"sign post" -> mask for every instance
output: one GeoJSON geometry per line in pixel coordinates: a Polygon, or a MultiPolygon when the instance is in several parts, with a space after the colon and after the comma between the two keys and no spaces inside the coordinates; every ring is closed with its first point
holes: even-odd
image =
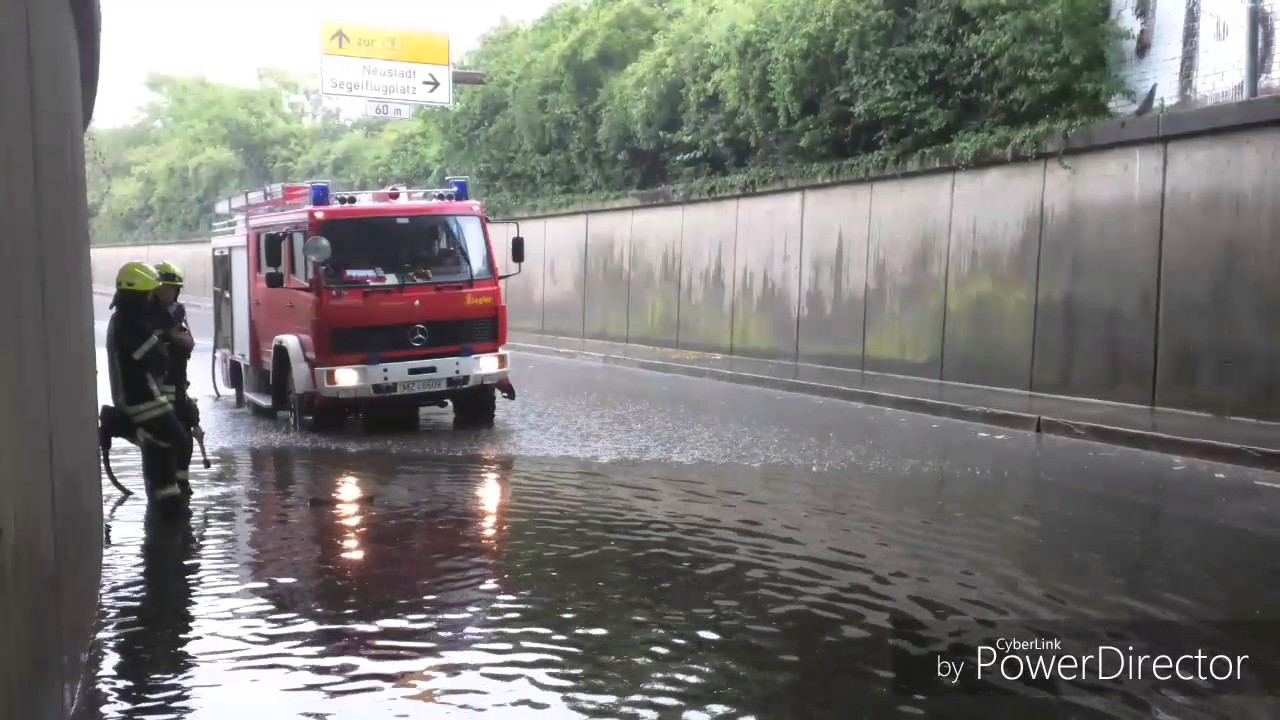
{"type": "Polygon", "coordinates": [[[326,23],[322,30],[321,80],[323,95],[367,99],[366,115],[391,118],[413,116],[405,110],[405,104],[447,106],[452,105],[452,76],[448,35],[430,32],[368,27],[346,24],[326,23]]]}

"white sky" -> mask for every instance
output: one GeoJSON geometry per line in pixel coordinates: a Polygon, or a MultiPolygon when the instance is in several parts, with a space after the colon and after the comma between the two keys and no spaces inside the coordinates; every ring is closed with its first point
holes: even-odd
{"type": "Polygon", "coordinates": [[[327,21],[356,23],[368,26],[427,30],[449,33],[455,62],[476,45],[480,36],[505,18],[523,23],[539,17],[558,0],[216,0],[102,0],[103,32],[100,88],[94,116],[94,126],[111,127],[129,123],[150,99],[143,82],[150,73],[202,76],[217,82],[252,84],[258,67],[276,67],[294,73],[319,74],[322,23],[327,21]]]}

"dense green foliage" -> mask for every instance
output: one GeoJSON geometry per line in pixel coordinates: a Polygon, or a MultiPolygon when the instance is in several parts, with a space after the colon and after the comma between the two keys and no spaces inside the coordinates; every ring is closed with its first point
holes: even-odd
{"type": "Polygon", "coordinates": [[[469,174],[483,199],[501,208],[538,203],[548,197],[600,197],[664,186],[725,190],[782,177],[861,167],[934,146],[976,149],[1103,116],[1120,87],[1110,68],[1116,36],[1108,17],[1108,0],[583,0],[562,3],[530,26],[502,26],[488,34],[467,64],[489,74],[487,86],[458,88],[455,109],[426,111],[410,122],[344,122],[324,111],[313,88],[271,72],[253,89],[225,87],[198,80],[155,78],[150,85],[158,100],[134,127],[94,131],[89,144],[90,199],[96,240],[116,242],[199,234],[217,197],[269,182],[325,177],[344,187],[434,183],[449,173],[469,174]]]}

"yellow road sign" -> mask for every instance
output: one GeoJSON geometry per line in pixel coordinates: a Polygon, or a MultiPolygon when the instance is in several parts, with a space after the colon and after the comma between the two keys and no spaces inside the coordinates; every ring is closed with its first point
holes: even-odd
{"type": "Polygon", "coordinates": [[[422,31],[387,28],[375,28],[339,23],[324,23],[323,30],[322,54],[329,55],[410,63],[449,66],[450,60],[449,35],[422,31]]]}

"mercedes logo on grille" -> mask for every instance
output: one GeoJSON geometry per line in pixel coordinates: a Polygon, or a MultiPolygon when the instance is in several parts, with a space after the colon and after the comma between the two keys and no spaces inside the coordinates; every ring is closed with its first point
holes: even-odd
{"type": "Polygon", "coordinates": [[[428,332],[426,327],[422,325],[415,325],[409,332],[409,343],[415,347],[420,347],[426,344],[428,339],[428,332]]]}

